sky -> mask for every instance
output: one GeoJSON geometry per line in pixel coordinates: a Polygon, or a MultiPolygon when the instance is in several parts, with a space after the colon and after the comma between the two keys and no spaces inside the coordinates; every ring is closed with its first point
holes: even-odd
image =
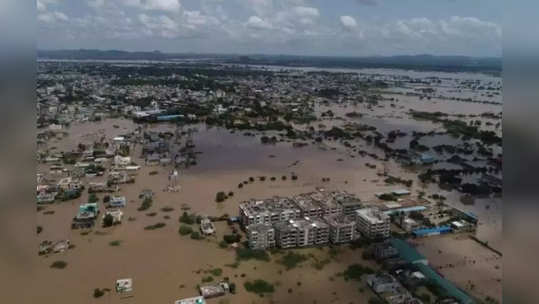
{"type": "Polygon", "coordinates": [[[502,56],[502,27],[503,0],[36,0],[37,24],[37,48],[42,49],[114,49],[134,51],[155,51],[183,53],[274,54],[341,56],[381,56],[422,54],[482,56],[502,56]]]}

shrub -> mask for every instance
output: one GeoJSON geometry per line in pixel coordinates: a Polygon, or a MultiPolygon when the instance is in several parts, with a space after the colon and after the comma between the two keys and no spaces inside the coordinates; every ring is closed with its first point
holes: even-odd
{"type": "Polygon", "coordinates": [[[222,240],[223,241],[219,242],[219,247],[224,249],[227,248],[228,248],[228,243],[226,241],[222,240]]]}
{"type": "Polygon", "coordinates": [[[210,270],[210,273],[214,276],[221,276],[222,274],[222,269],[220,268],[217,268],[210,270]]]}
{"type": "Polygon", "coordinates": [[[120,240],[117,240],[109,242],[109,245],[115,247],[115,246],[119,246],[121,243],[121,241],[120,240]]]}
{"type": "Polygon", "coordinates": [[[89,196],[88,201],[90,203],[95,203],[99,201],[99,199],[95,193],[91,193],[89,196]]]}
{"type": "Polygon", "coordinates": [[[231,294],[235,294],[236,288],[235,282],[234,284],[233,282],[229,284],[229,290],[231,294]]]}
{"type": "Polygon", "coordinates": [[[57,261],[53,262],[50,266],[50,268],[60,269],[64,269],[67,265],[67,262],[63,261],[57,261]]]}
{"type": "Polygon", "coordinates": [[[179,222],[182,223],[190,225],[194,224],[196,221],[196,216],[193,214],[188,214],[187,212],[183,212],[182,216],[179,218],[179,222]]]}
{"type": "Polygon", "coordinates": [[[107,216],[106,214],[103,220],[103,225],[104,227],[108,227],[112,226],[114,222],[114,218],[113,217],[111,214],[107,214],[107,216]]]}
{"type": "Polygon", "coordinates": [[[187,235],[192,233],[193,231],[191,227],[189,226],[182,225],[179,229],[179,233],[182,235],[187,235]]]}
{"type": "Polygon", "coordinates": [[[296,175],[292,175],[291,178],[293,180],[297,180],[298,178],[298,176],[296,175]]]}
{"type": "Polygon", "coordinates": [[[150,225],[143,228],[146,230],[153,230],[157,229],[162,228],[167,225],[164,223],[160,222],[158,223],[157,223],[153,225],[150,225]]]}
{"type": "Polygon", "coordinates": [[[248,260],[252,259],[264,261],[269,261],[270,257],[269,256],[265,250],[255,250],[247,248],[237,248],[236,251],[236,258],[239,260],[248,260]]]}
{"type": "Polygon", "coordinates": [[[204,283],[212,282],[214,279],[212,276],[206,276],[208,277],[203,277],[201,281],[204,283]]]}
{"type": "Polygon", "coordinates": [[[169,206],[166,206],[160,209],[162,210],[160,211],[165,212],[170,212],[174,210],[174,208],[169,206]]]}
{"type": "Polygon", "coordinates": [[[238,242],[240,242],[241,238],[241,235],[237,234],[228,234],[230,235],[225,235],[224,234],[223,239],[226,243],[230,244],[238,242]]]}
{"type": "Polygon", "coordinates": [[[365,274],[371,274],[375,272],[370,268],[359,264],[352,264],[344,271],[343,275],[346,281],[347,280],[353,280],[360,281],[362,276],[365,274]]]}
{"type": "Polygon", "coordinates": [[[369,304],[384,304],[387,303],[383,300],[379,298],[375,297],[371,297],[368,301],[369,304]]]}
{"type": "Polygon", "coordinates": [[[230,197],[234,196],[234,192],[233,191],[229,191],[231,192],[228,192],[228,197],[230,197]]]}
{"type": "Polygon", "coordinates": [[[243,183],[239,183],[241,184],[238,184],[238,188],[243,188],[243,183]]]}
{"type": "Polygon", "coordinates": [[[217,192],[215,201],[218,202],[223,202],[227,197],[225,193],[226,192],[221,191],[219,192],[217,192]]]}
{"type": "Polygon", "coordinates": [[[308,259],[308,256],[290,251],[287,254],[282,257],[279,261],[279,263],[284,265],[287,270],[294,268],[299,264],[308,259]]]}
{"type": "Polygon", "coordinates": [[[110,200],[110,195],[105,195],[103,199],[104,204],[105,203],[108,203],[110,200]]]}
{"type": "Polygon", "coordinates": [[[191,233],[190,238],[195,240],[199,240],[203,238],[198,231],[194,231],[192,232],[191,233]]]}
{"type": "Polygon", "coordinates": [[[96,288],[95,290],[94,288],[93,296],[94,298],[98,298],[104,295],[104,291],[98,288],[96,288]]]}
{"type": "Polygon", "coordinates": [[[250,281],[245,282],[244,286],[247,291],[250,292],[258,294],[271,293],[275,292],[274,291],[274,286],[271,284],[263,280],[259,279],[256,280],[252,282],[250,281]]]}
{"type": "Polygon", "coordinates": [[[141,206],[136,210],[141,211],[143,211],[149,209],[152,205],[153,202],[151,198],[145,198],[142,203],[141,206]]]}

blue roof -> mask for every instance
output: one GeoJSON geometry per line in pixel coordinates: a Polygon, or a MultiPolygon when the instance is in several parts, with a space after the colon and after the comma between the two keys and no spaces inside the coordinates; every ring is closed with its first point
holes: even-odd
{"type": "Polygon", "coordinates": [[[424,206],[413,206],[411,207],[406,207],[398,208],[386,211],[384,213],[388,214],[392,214],[398,212],[406,212],[421,211],[426,210],[426,207],[424,206]]]}
{"type": "Polygon", "coordinates": [[[417,236],[421,236],[430,234],[435,233],[442,233],[451,232],[452,230],[452,228],[448,226],[439,226],[441,227],[428,228],[418,229],[413,231],[412,233],[417,236]]]}
{"type": "Polygon", "coordinates": [[[182,117],[182,115],[161,115],[163,116],[159,116],[158,115],[157,120],[163,121],[164,120],[171,120],[182,117]]]}

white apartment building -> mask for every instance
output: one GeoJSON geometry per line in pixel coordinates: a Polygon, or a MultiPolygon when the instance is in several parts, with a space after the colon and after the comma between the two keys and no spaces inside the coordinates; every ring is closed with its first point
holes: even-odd
{"type": "Polygon", "coordinates": [[[382,212],[378,208],[372,207],[370,208],[365,208],[356,210],[356,216],[357,228],[361,234],[370,239],[386,238],[390,236],[390,216],[382,212]]]}

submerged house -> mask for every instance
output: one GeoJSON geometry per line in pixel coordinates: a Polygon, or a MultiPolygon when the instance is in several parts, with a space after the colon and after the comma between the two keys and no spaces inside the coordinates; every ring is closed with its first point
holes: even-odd
{"type": "Polygon", "coordinates": [[[74,218],[72,224],[72,229],[85,228],[90,228],[94,226],[97,217],[99,213],[99,209],[96,203],[88,203],[80,205],[79,210],[77,214],[74,218]]]}
{"type": "Polygon", "coordinates": [[[126,207],[126,200],[125,196],[112,196],[109,203],[109,207],[112,208],[121,208],[126,207]]]}

